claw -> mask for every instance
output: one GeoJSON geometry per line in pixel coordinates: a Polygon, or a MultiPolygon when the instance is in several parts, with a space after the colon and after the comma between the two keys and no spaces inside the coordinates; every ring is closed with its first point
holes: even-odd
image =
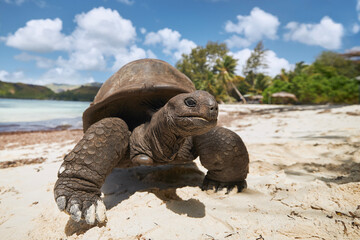
{"type": "Polygon", "coordinates": [[[73,204],[70,209],[71,218],[75,221],[78,222],[80,221],[82,213],[81,212],[79,206],[79,204],[73,204]]]}
{"type": "Polygon", "coordinates": [[[246,180],[241,181],[240,183],[236,184],[237,188],[238,188],[238,192],[242,192],[246,187],[247,189],[247,184],[246,180]]]}
{"type": "Polygon", "coordinates": [[[222,190],[223,188],[220,183],[216,183],[214,184],[215,188],[215,193],[217,193],[217,192],[222,190]]]}
{"type": "Polygon", "coordinates": [[[201,190],[204,191],[208,189],[209,181],[209,180],[205,177],[202,184],[201,190]]]}
{"type": "Polygon", "coordinates": [[[229,185],[231,186],[227,186],[227,190],[226,194],[228,194],[233,190],[235,186],[233,185],[229,185]]]}
{"type": "Polygon", "coordinates": [[[93,203],[88,209],[87,208],[85,212],[84,216],[85,214],[85,219],[87,223],[87,224],[92,225],[95,223],[95,206],[93,203]]]}
{"type": "Polygon", "coordinates": [[[96,219],[101,223],[105,221],[106,219],[106,208],[102,200],[98,200],[96,204],[96,219]]]}
{"type": "Polygon", "coordinates": [[[226,182],[221,182],[209,179],[210,178],[205,177],[201,188],[203,191],[206,190],[211,190],[215,188],[215,192],[218,192],[224,189],[225,187],[227,191],[225,194],[229,194],[236,186],[238,188],[237,192],[242,192],[243,190],[243,189],[247,188],[247,184],[246,180],[239,181],[235,182],[230,182],[224,183],[226,182]]]}
{"type": "Polygon", "coordinates": [[[57,198],[56,201],[58,207],[60,211],[64,211],[66,206],[66,198],[65,196],[61,196],[57,198]]]}

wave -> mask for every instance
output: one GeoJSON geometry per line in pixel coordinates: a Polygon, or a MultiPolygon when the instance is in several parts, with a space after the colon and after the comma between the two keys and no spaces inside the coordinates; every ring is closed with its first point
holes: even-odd
{"type": "Polygon", "coordinates": [[[39,121],[25,122],[12,122],[0,123],[0,132],[7,132],[40,131],[51,131],[55,130],[78,129],[82,129],[82,119],[81,117],[78,117],[74,118],[64,118],[48,120],[39,121]]]}

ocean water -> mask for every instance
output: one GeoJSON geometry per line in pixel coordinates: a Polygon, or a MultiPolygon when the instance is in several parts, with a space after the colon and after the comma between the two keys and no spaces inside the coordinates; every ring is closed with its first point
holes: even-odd
{"type": "Polygon", "coordinates": [[[89,106],[90,102],[66,101],[44,100],[34,100],[12,99],[0,99],[0,132],[25,131],[47,130],[66,129],[82,129],[82,114],[87,107],[89,106]]]}

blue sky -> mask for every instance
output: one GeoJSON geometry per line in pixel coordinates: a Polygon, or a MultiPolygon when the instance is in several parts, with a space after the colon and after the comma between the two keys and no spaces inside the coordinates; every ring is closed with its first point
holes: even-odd
{"type": "Polygon", "coordinates": [[[273,77],[283,68],[290,69],[296,62],[303,61],[310,63],[324,50],[343,52],[351,50],[360,50],[360,0],[184,0],[180,1],[170,0],[99,0],[95,1],[73,0],[50,1],[38,0],[0,0],[0,79],[4,81],[31,83],[35,84],[64,83],[77,84],[95,81],[103,82],[123,65],[130,61],[141,58],[158,58],[175,65],[183,53],[189,53],[192,48],[198,46],[205,46],[208,41],[226,42],[232,55],[238,60],[237,73],[241,75],[243,66],[257,42],[262,40],[267,50],[267,62],[270,68],[263,70],[273,77]]]}

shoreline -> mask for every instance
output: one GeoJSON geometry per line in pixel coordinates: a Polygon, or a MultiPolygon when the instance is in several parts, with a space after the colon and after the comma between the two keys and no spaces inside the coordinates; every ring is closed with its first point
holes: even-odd
{"type": "Polygon", "coordinates": [[[0,97],[0,101],[1,99],[12,100],[37,100],[44,101],[42,100],[51,101],[61,101],[70,102],[68,101],[77,102],[86,102],[91,103],[91,101],[77,100],[72,100],[58,99],[54,99],[46,98],[42,99],[30,98],[14,98],[4,97],[0,97]]]}
{"type": "Polygon", "coordinates": [[[35,149],[35,146],[41,144],[46,144],[59,143],[63,142],[68,141],[76,142],[80,140],[83,135],[83,131],[79,129],[70,129],[66,130],[62,130],[46,131],[40,130],[42,131],[8,132],[0,132],[0,150],[14,149],[16,148],[33,145],[35,149]]]}
{"type": "Polygon", "coordinates": [[[84,129],[76,128],[74,129],[53,129],[41,130],[37,130],[21,131],[14,131],[4,132],[0,132],[0,136],[3,135],[10,135],[19,134],[36,133],[44,133],[51,132],[68,131],[81,131],[84,129]]]}

